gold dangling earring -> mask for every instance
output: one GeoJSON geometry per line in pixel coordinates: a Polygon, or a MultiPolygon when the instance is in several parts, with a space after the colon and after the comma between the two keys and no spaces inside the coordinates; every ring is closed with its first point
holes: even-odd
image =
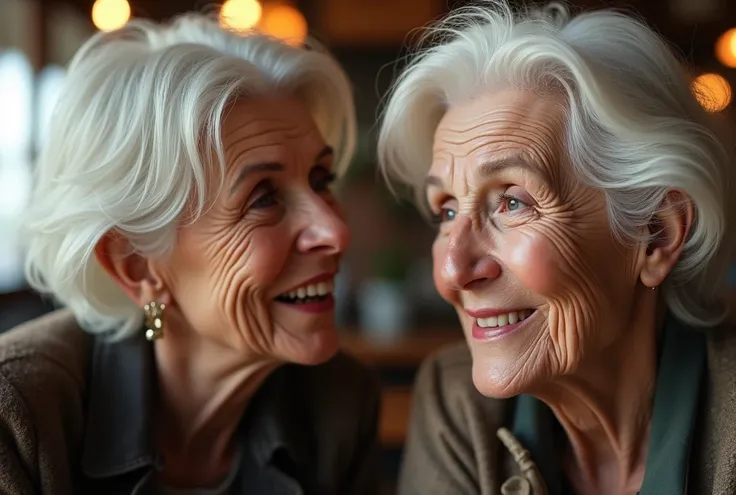
{"type": "Polygon", "coordinates": [[[162,319],[165,308],[165,304],[159,304],[155,302],[144,305],[146,331],[145,336],[148,341],[152,342],[163,337],[163,321],[162,319]]]}

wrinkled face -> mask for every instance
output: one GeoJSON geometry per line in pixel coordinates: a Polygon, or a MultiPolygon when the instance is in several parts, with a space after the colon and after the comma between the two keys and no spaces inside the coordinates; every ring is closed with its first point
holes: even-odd
{"type": "Polygon", "coordinates": [[[433,249],[435,282],[441,295],[456,308],[473,356],[473,376],[476,387],[487,396],[507,397],[537,389],[560,375],[573,373],[585,364],[585,358],[614,344],[629,321],[638,280],[636,269],[637,252],[614,241],[602,193],[575,180],[562,148],[562,99],[509,90],[483,96],[449,109],[436,131],[431,169],[427,181],[427,200],[439,226],[433,249]]]}
{"type": "Polygon", "coordinates": [[[333,156],[304,104],[294,99],[255,99],[235,103],[223,124],[223,141],[226,163],[225,185],[206,214],[181,230],[173,253],[163,268],[165,283],[177,308],[193,332],[250,357],[308,364],[323,362],[336,352],[338,344],[333,315],[332,289],[340,258],[348,245],[349,233],[331,191],[333,156]]]}

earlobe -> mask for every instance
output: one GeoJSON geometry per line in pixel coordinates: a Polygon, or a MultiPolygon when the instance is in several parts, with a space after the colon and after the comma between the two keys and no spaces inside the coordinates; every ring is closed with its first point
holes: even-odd
{"type": "Polygon", "coordinates": [[[94,253],[97,260],[103,268],[113,280],[137,305],[142,306],[158,298],[163,291],[163,282],[151,268],[149,260],[135,252],[131,244],[125,237],[114,232],[109,232],[100,239],[95,247],[94,253]]]}
{"type": "Polygon", "coordinates": [[[667,277],[678,260],[689,236],[694,219],[694,206],[689,197],[678,191],[672,190],[667,193],[649,226],[649,230],[651,238],[646,250],[644,262],[640,277],[643,284],[651,289],[660,285],[667,277]]]}

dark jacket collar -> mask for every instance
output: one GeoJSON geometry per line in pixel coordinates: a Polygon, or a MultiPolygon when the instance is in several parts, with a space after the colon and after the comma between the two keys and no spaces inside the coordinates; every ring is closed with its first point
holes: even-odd
{"type": "Polygon", "coordinates": [[[152,346],[140,335],[120,342],[109,342],[100,337],[96,338],[93,348],[88,380],[87,416],[82,458],[82,468],[85,475],[91,478],[103,478],[121,474],[149,465],[153,465],[156,459],[152,436],[152,416],[156,375],[152,346]]]}
{"type": "MultiPolygon", "coordinates": [[[[156,396],[156,375],[155,358],[152,345],[141,335],[119,342],[109,342],[100,337],[95,338],[88,375],[87,421],[82,456],[82,470],[87,477],[95,479],[112,477],[146,467],[155,467],[159,460],[153,440],[153,415],[156,396]]],[[[274,454],[283,452],[294,465],[306,465],[310,457],[310,434],[300,427],[299,409],[303,409],[304,399],[300,392],[298,366],[286,365],[273,372],[257,392],[248,408],[238,431],[241,447],[250,454],[242,457],[255,462],[259,469],[274,461],[274,454]]]]}
{"type": "Polygon", "coordinates": [[[240,431],[241,445],[250,450],[261,468],[274,461],[275,454],[279,452],[287,454],[290,460],[299,465],[306,466],[310,460],[310,447],[313,443],[309,436],[309,431],[301,426],[306,422],[299,416],[307,409],[304,405],[306,398],[302,395],[303,389],[299,385],[299,365],[286,365],[273,372],[254,396],[241,425],[240,431]]]}

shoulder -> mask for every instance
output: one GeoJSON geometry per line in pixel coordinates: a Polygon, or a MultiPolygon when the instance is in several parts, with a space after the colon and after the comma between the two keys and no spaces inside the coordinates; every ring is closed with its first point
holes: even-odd
{"type": "Polygon", "coordinates": [[[720,327],[706,330],[705,331],[707,346],[707,359],[708,381],[714,389],[728,396],[734,395],[736,391],[736,382],[733,378],[736,374],[736,325],[729,323],[720,327]]]}
{"type": "Polygon", "coordinates": [[[702,402],[699,406],[700,415],[696,432],[694,451],[699,462],[694,464],[697,485],[703,493],[733,493],[736,488],[736,472],[731,461],[736,455],[736,429],[732,428],[736,421],[736,358],[736,326],[732,323],[727,323],[718,328],[704,330],[707,343],[707,375],[704,382],[704,389],[701,394],[702,402]]]}
{"type": "Polygon", "coordinates": [[[38,459],[45,458],[45,475],[62,484],[69,478],[67,455],[73,446],[80,442],[83,428],[83,400],[85,384],[85,374],[90,338],[80,329],[72,315],[65,311],[57,311],[41,318],[33,320],[0,335],[0,426],[0,469],[11,471],[19,480],[21,472],[35,472],[42,467],[36,465],[38,459]]]}
{"type": "Polygon", "coordinates": [[[80,386],[84,383],[87,358],[91,345],[91,337],[82,330],[73,315],[68,310],[59,310],[25,323],[0,335],[0,373],[7,379],[13,379],[21,383],[26,380],[37,381],[41,378],[57,379],[59,373],[80,386]]]}
{"type": "Polygon", "coordinates": [[[472,381],[472,357],[465,342],[442,349],[427,359],[421,367],[415,381],[410,428],[399,479],[399,493],[406,494],[453,493],[477,493],[481,485],[487,484],[497,475],[499,443],[496,435],[497,429],[506,424],[509,401],[492,399],[484,396],[477,391],[472,381]]]}
{"type": "Polygon", "coordinates": [[[704,403],[699,406],[703,416],[700,420],[699,458],[705,463],[698,468],[703,470],[705,479],[710,479],[715,487],[724,483],[732,488],[736,485],[736,477],[730,464],[723,460],[732,459],[736,453],[736,430],[732,427],[736,422],[736,343],[736,329],[733,324],[729,323],[717,328],[705,330],[707,345],[707,374],[702,395],[704,403]]]}

